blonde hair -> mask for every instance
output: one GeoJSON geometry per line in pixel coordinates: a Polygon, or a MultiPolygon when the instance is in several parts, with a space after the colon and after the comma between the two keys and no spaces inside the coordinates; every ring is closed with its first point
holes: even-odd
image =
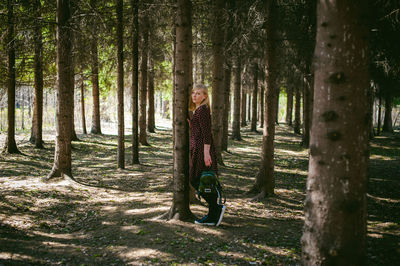
{"type": "Polygon", "coordinates": [[[191,91],[189,102],[189,111],[194,111],[197,109],[195,104],[192,99],[191,94],[196,90],[202,90],[205,95],[207,96],[202,102],[199,106],[199,107],[203,105],[207,105],[210,110],[211,110],[210,105],[210,103],[208,91],[207,87],[203,84],[199,83],[193,85],[193,89],[191,91]]]}

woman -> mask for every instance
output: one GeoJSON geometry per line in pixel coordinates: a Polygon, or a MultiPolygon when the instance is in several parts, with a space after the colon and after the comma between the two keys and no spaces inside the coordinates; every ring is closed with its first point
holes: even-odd
{"type": "MultiPolygon", "coordinates": [[[[195,84],[190,97],[189,110],[193,111],[193,115],[189,122],[191,127],[190,146],[190,181],[193,187],[198,191],[201,173],[206,170],[213,170],[216,174],[218,173],[217,162],[213,142],[211,128],[211,118],[208,91],[206,87],[202,84],[195,84]]],[[[205,199],[209,206],[209,210],[207,215],[200,219],[195,221],[196,224],[211,225],[219,226],[222,220],[226,206],[217,204],[217,195],[209,193],[201,193],[200,195],[205,199]]]]}

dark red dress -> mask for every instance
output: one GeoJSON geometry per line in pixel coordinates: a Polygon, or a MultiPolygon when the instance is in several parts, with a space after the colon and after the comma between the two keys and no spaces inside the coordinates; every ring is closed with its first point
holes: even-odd
{"type": "Polygon", "coordinates": [[[218,173],[218,169],[214,146],[213,141],[211,123],[211,118],[210,111],[207,105],[202,105],[196,109],[192,117],[191,122],[190,150],[190,168],[189,175],[190,181],[194,188],[198,190],[199,181],[202,171],[211,169],[218,173]],[[210,144],[210,153],[212,164],[210,167],[206,167],[204,161],[204,144],[210,144]]]}

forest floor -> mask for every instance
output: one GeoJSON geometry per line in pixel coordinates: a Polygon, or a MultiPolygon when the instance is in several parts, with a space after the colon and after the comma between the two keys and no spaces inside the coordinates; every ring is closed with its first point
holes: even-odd
{"type": "MultiPolygon", "coordinates": [[[[308,151],[300,147],[300,137],[291,133],[290,128],[280,124],[277,128],[275,164],[276,196],[257,202],[252,202],[246,192],[251,188],[259,165],[262,137],[261,133],[252,133],[245,129],[242,141],[229,141],[229,153],[223,154],[226,166],[220,167],[221,179],[227,195],[227,211],[220,227],[204,227],[187,222],[159,220],[155,218],[170,210],[172,194],[172,142],[171,131],[164,127],[149,135],[150,147],[141,147],[140,155],[141,165],[131,165],[130,135],[126,137],[126,154],[127,162],[125,170],[116,170],[117,139],[115,135],[78,135],[81,141],[73,143],[73,174],[77,182],[66,180],[44,183],[40,180],[50,172],[54,155],[54,131],[45,134],[46,150],[36,150],[28,142],[29,134],[19,134],[16,140],[23,155],[0,155],[0,265],[91,265],[158,264],[257,265],[261,264],[282,265],[300,265],[301,239],[303,222],[303,205],[308,162],[308,151]]],[[[400,252],[400,132],[395,134],[376,137],[371,144],[368,196],[368,260],[370,265],[398,265],[400,252]]],[[[208,209],[199,203],[191,206],[194,215],[201,217],[208,209]]],[[[0,138],[0,143],[4,143],[4,133],[0,138]]]]}

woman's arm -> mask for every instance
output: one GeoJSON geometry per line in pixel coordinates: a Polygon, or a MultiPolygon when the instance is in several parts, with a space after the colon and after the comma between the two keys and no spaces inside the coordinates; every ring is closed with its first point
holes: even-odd
{"type": "Polygon", "coordinates": [[[212,160],[210,154],[210,144],[204,144],[204,160],[205,164],[207,167],[211,166],[212,162],[212,160]]]}
{"type": "Polygon", "coordinates": [[[210,147],[212,139],[211,126],[211,118],[209,108],[206,106],[201,106],[199,110],[198,109],[200,118],[199,120],[200,122],[200,129],[202,133],[203,140],[204,146],[204,162],[207,167],[211,166],[212,162],[211,156],[210,153],[210,147]]]}

